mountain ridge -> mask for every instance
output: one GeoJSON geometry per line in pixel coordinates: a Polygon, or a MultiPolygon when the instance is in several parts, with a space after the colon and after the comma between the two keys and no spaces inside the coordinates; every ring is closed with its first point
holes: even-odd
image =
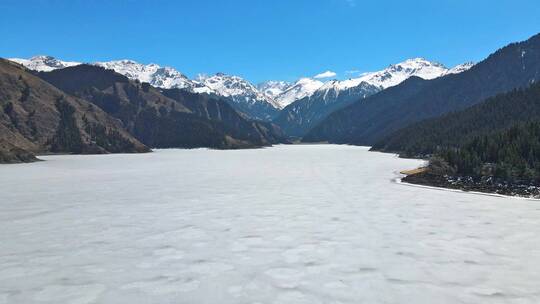
{"type": "Polygon", "coordinates": [[[429,61],[423,58],[412,58],[399,63],[390,65],[381,71],[366,73],[359,77],[345,80],[330,80],[323,84],[310,95],[296,101],[285,107],[274,120],[285,132],[292,136],[301,137],[331,113],[352,103],[394,86],[411,77],[420,77],[424,79],[432,79],[451,74],[460,73],[472,67],[472,63],[462,64],[450,69],[439,63],[429,61]]]}
{"type": "Polygon", "coordinates": [[[329,141],[335,143],[345,143],[361,145],[370,145],[396,131],[413,123],[426,119],[439,116],[452,111],[458,111],[482,101],[491,96],[518,88],[527,86],[540,78],[540,33],[524,41],[510,44],[496,51],[466,71],[458,74],[453,74],[430,80],[423,80],[416,77],[410,78],[399,85],[386,89],[360,102],[355,103],[333,113],[315,127],[304,137],[304,141],[329,141]]]}
{"type": "Polygon", "coordinates": [[[8,158],[3,162],[12,162],[29,160],[28,154],[35,153],[86,153],[90,154],[147,152],[150,150],[125,130],[120,122],[85,100],[71,96],[32,74],[23,66],[8,60],[0,59],[0,105],[2,109],[0,113],[0,141],[4,142],[1,149],[7,149],[8,158]],[[15,157],[9,155],[15,151],[15,157]],[[16,155],[23,155],[23,160],[16,155]]]}
{"type": "Polygon", "coordinates": [[[186,148],[205,147],[223,149],[257,147],[273,144],[278,142],[263,135],[255,130],[256,126],[246,121],[225,102],[220,100],[214,100],[211,96],[204,94],[194,94],[178,89],[179,93],[170,97],[164,95],[162,89],[155,88],[146,83],[141,83],[131,80],[125,76],[108,69],[94,65],[87,65],[83,64],[63,69],[59,69],[48,72],[38,72],[38,76],[69,93],[89,101],[121,121],[132,134],[143,142],[150,146],[159,148],[180,147],[186,148]],[[208,117],[207,113],[216,112],[221,113],[226,113],[227,117],[244,123],[244,129],[237,129],[219,116],[208,117]],[[184,98],[182,94],[193,94],[184,98]]]}

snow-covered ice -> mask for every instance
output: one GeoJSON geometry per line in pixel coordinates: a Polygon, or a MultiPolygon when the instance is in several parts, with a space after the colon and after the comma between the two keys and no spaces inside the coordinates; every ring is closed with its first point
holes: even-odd
{"type": "Polygon", "coordinates": [[[367,152],[366,148],[329,145],[293,145],[254,150],[221,151],[211,150],[162,150],[148,154],[81,156],[45,156],[46,162],[0,166],[0,303],[310,303],[540,303],[540,202],[412,187],[393,182],[398,170],[414,168],[421,161],[400,159],[388,154],[367,152]]]}

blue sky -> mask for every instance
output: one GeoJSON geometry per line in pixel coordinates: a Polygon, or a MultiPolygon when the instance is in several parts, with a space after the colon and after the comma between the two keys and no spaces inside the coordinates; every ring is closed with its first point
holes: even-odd
{"type": "Polygon", "coordinates": [[[348,78],[346,71],[373,71],[412,57],[424,57],[451,66],[467,61],[479,61],[497,49],[511,42],[523,40],[540,31],[540,0],[419,0],[415,1],[319,0],[230,0],[156,1],[114,0],[107,1],[87,0],[44,1],[2,0],[0,4],[0,57],[29,57],[39,54],[48,54],[64,60],[92,62],[127,58],[142,62],[172,66],[191,77],[201,73],[223,72],[242,76],[254,82],[275,79],[292,80],[304,76],[311,76],[329,70],[337,73],[337,78],[348,78]]]}

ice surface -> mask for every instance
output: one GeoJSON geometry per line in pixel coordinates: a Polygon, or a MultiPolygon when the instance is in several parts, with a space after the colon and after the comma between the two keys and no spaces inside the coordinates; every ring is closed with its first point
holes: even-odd
{"type": "Polygon", "coordinates": [[[310,303],[540,303],[540,202],[412,187],[392,182],[398,170],[414,168],[421,161],[400,159],[388,154],[367,152],[365,148],[328,145],[299,145],[253,150],[225,151],[203,150],[162,150],[148,154],[83,156],[47,156],[45,162],[0,166],[0,303],[310,303]]]}

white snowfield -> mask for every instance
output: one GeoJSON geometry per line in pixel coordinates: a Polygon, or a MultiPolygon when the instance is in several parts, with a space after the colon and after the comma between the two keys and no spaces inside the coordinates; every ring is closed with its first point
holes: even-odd
{"type": "Polygon", "coordinates": [[[414,168],[422,161],[399,159],[390,154],[372,153],[361,147],[326,145],[296,145],[254,150],[223,151],[207,150],[163,150],[147,154],[82,156],[47,156],[45,162],[0,166],[0,303],[145,303],[416,303],[491,303],[540,303],[540,202],[405,186],[392,181],[398,170],[414,168]]]}

